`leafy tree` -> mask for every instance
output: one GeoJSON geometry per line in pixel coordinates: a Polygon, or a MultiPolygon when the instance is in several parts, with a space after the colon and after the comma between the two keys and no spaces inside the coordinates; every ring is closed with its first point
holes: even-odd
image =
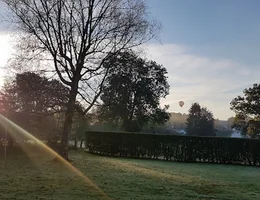
{"type": "MultiPolygon", "coordinates": [[[[76,99],[78,94],[85,100],[87,105],[85,112],[86,114],[94,105],[101,92],[108,68],[103,68],[103,64],[109,55],[117,53],[124,49],[128,49],[143,44],[156,36],[160,26],[148,17],[145,4],[142,0],[57,0],[53,1],[37,0],[1,0],[13,11],[18,27],[25,34],[20,43],[21,61],[25,60],[27,62],[33,57],[37,62],[41,58],[46,58],[53,61],[53,63],[51,71],[55,71],[62,83],[69,87],[69,100],[66,107],[66,112],[63,127],[63,134],[59,154],[68,160],[68,138],[72,125],[72,121],[76,99]]],[[[19,66],[23,65],[18,61],[19,66]]]]}
{"type": "Polygon", "coordinates": [[[155,124],[164,124],[169,118],[169,114],[166,112],[169,106],[165,106],[162,110],[159,106],[161,98],[165,98],[169,91],[169,87],[166,76],[167,72],[165,68],[153,61],[147,61],[139,57],[132,51],[119,53],[116,57],[111,57],[105,64],[106,66],[110,66],[107,79],[104,85],[104,89],[101,95],[101,100],[104,102],[100,109],[100,114],[105,121],[109,121],[115,124],[120,124],[123,130],[130,131],[140,131],[143,126],[148,123],[155,124]]]}
{"type": "Polygon", "coordinates": [[[214,118],[212,112],[207,109],[208,108],[202,107],[198,104],[200,103],[193,103],[190,109],[189,108],[189,113],[187,121],[187,128],[186,126],[187,135],[207,136],[216,136],[216,133],[214,127],[214,118]]]}
{"type": "Polygon", "coordinates": [[[45,77],[35,73],[29,72],[25,72],[17,75],[14,79],[6,83],[3,88],[3,101],[2,106],[4,109],[3,114],[7,115],[7,117],[15,122],[38,137],[42,139],[49,139],[55,136],[57,138],[61,133],[61,124],[64,120],[64,114],[66,110],[66,105],[68,101],[69,97],[69,89],[57,80],[53,79],[48,79],[45,77]]]}
{"type": "Polygon", "coordinates": [[[14,80],[5,83],[3,90],[6,102],[5,107],[11,111],[17,112],[21,112],[29,114],[50,115],[59,112],[64,112],[66,108],[66,104],[69,98],[69,89],[57,80],[53,79],[49,79],[36,73],[29,72],[25,72],[20,74],[17,74],[14,80]]]}
{"type": "Polygon", "coordinates": [[[238,115],[237,113],[234,119],[234,121],[231,127],[239,131],[240,131],[241,135],[245,136],[246,134],[247,136],[248,123],[248,119],[247,121],[246,116],[240,113],[238,115]]]}
{"type": "Polygon", "coordinates": [[[241,131],[241,134],[246,135],[248,134],[252,137],[257,137],[260,133],[260,84],[253,84],[253,87],[248,88],[243,91],[243,96],[239,96],[233,99],[230,104],[231,106],[231,110],[235,111],[236,115],[234,122],[233,127],[241,131]]]}
{"type": "Polygon", "coordinates": [[[255,118],[248,121],[248,126],[247,131],[248,135],[249,135],[253,138],[259,138],[260,134],[260,118],[255,118]]]}

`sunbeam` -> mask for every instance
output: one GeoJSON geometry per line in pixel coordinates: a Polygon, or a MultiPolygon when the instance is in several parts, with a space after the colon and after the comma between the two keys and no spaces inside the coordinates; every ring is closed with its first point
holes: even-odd
{"type": "MultiPolygon", "coordinates": [[[[26,140],[31,140],[37,143],[42,150],[49,155],[53,157],[55,157],[66,166],[73,172],[78,176],[82,178],[88,186],[94,189],[102,198],[110,200],[111,198],[106,195],[103,190],[99,188],[96,184],[87,177],[79,170],[70,163],[67,161],[41,141],[23,129],[13,122],[2,115],[0,115],[0,123],[3,127],[5,126],[8,132],[14,139],[19,140],[23,140],[28,139],[26,140]]],[[[30,153],[26,150],[26,146],[24,145],[20,145],[23,149],[28,155],[30,158],[30,153]]]]}
{"type": "Polygon", "coordinates": [[[159,172],[158,170],[151,169],[138,164],[126,162],[120,161],[122,160],[112,159],[105,159],[105,163],[110,163],[113,168],[120,169],[120,170],[129,171],[133,173],[138,174],[144,175],[148,177],[153,177],[159,179],[164,179],[172,181],[177,181],[183,183],[193,183],[200,179],[200,177],[198,176],[192,176],[187,174],[183,175],[185,174],[180,175],[179,173],[172,174],[174,173],[159,172]]]}

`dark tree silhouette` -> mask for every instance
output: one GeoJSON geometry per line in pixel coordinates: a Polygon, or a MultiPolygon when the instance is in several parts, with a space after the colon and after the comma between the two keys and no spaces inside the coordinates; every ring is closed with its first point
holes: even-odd
{"type": "MultiPolygon", "coordinates": [[[[156,36],[159,26],[147,16],[145,3],[141,0],[57,0],[53,1],[39,0],[1,0],[12,10],[19,29],[25,34],[20,45],[20,50],[26,53],[21,54],[22,60],[28,61],[27,56],[42,54],[44,58],[51,60],[53,63],[53,69],[57,74],[62,83],[69,87],[69,96],[63,129],[63,135],[59,154],[68,160],[68,136],[71,129],[74,110],[77,95],[81,96],[86,102],[86,109],[83,113],[87,113],[95,103],[101,92],[108,68],[103,68],[103,64],[109,55],[117,53],[124,49],[128,49],[144,43],[156,36]]],[[[23,64],[18,63],[20,67],[23,64]]]]}
{"type": "Polygon", "coordinates": [[[104,103],[100,109],[100,114],[104,119],[117,124],[121,124],[123,129],[127,131],[140,131],[143,126],[148,123],[157,124],[164,124],[169,118],[169,114],[165,111],[169,108],[167,106],[163,109],[159,108],[160,103],[160,99],[166,97],[169,91],[169,87],[166,76],[167,72],[165,68],[153,61],[147,61],[139,57],[134,52],[123,52],[105,62],[105,66],[110,66],[110,70],[108,72],[107,80],[104,85],[104,89],[101,95],[101,99],[104,103]]]}
{"type": "Polygon", "coordinates": [[[188,115],[186,131],[187,131],[187,135],[206,136],[216,136],[216,133],[214,127],[214,118],[212,112],[210,111],[206,108],[200,106],[199,103],[194,103],[189,110],[189,115],[188,115]]]}
{"type": "Polygon", "coordinates": [[[48,79],[45,77],[35,73],[29,72],[23,72],[25,73],[17,74],[13,81],[6,82],[3,88],[3,91],[5,99],[5,103],[4,107],[10,111],[37,115],[50,115],[61,112],[65,112],[67,103],[69,99],[69,88],[64,86],[60,81],[53,79],[48,79]]]}
{"type": "Polygon", "coordinates": [[[58,122],[57,124],[57,115],[64,115],[69,97],[69,89],[57,80],[53,79],[48,79],[45,77],[35,73],[29,72],[24,72],[16,75],[14,79],[6,82],[2,89],[4,98],[2,105],[4,109],[3,114],[8,116],[7,117],[29,131],[36,136],[42,139],[47,139],[53,135],[60,135],[60,127],[58,122]]]}

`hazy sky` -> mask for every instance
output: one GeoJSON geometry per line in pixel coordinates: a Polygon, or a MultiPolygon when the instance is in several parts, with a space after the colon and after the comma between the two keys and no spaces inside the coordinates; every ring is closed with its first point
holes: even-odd
{"type": "MultiPolygon", "coordinates": [[[[176,112],[187,112],[192,102],[197,102],[211,110],[216,118],[225,119],[233,115],[229,108],[229,103],[233,98],[242,93],[243,89],[250,86],[254,83],[259,83],[260,71],[259,62],[260,32],[260,0],[149,0],[145,0],[152,16],[162,23],[163,29],[160,35],[161,44],[155,41],[146,45],[147,52],[146,56],[150,59],[154,60],[163,65],[168,69],[169,82],[171,86],[170,95],[161,104],[170,104],[170,110],[176,112]],[[178,105],[179,100],[183,100],[186,103],[182,109],[178,105]]],[[[10,43],[10,38],[6,32],[8,26],[0,20],[0,67],[4,66],[11,54],[12,50],[10,43]]],[[[0,16],[4,14],[3,9],[0,2],[0,16]]]]}
{"type": "Polygon", "coordinates": [[[213,111],[216,118],[225,119],[235,114],[229,110],[229,102],[236,96],[242,93],[243,89],[250,86],[254,83],[259,82],[260,72],[259,61],[260,47],[260,0],[254,0],[165,0],[161,1],[155,0],[146,0],[147,4],[150,9],[151,14],[163,24],[163,29],[161,35],[161,41],[163,45],[155,44],[151,44],[149,50],[149,58],[153,59],[164,65],[169,70],[169,79],[171,87],[171,94],[164,102],[170,105],[171,111],[187,112],[192,102],[199,102],[213,111]],[[184,100],[186,104],[182,109],[178,108],[177,101],[184,100]]]}

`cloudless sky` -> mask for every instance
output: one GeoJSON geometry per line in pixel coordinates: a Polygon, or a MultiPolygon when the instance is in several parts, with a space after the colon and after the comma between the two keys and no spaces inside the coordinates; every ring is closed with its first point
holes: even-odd
{"type": "Polygon", "coordinates": [[[163,23],[163,30],[161,33],[161,39],[163,43],[175,43],[194,47],[194,53],[216,57],[237,59],[245,63],[258,62],[258,56],[260,44],[260,0],[165,0],[161,1],[155,0],[146,0],[148,6],[153,16],[163,23]]]}
{"type": "MultiPolygon", "coordinates": [[[[242,94],[243,89],[250,86],[254,83],[259,83],[260,71],[260,63],[259,59],[260,51],[260,0],[145,0],[151,15],[164,25],[160,35],[161,44],[155,41],[150,42],[147,48],[147,57],[156,61],[166,67],[169,73],[169,82],[171,87],[170,94],[161,104],[170,104],[170,111],[179,112],[187,112],[190,106],[194,102],[198,102],[212,110],[216,118],[225,119],[235,114],[230,109],[229,103],[236,96],[242,94]],[[182,109],[178,105],[179,100],[184,100],[185,104],[182,109]]],[[[7,25],[0,22],[0,51],[3,55],[0,59],[0,65],[6,64],[7,59],[11,51],[8,38],[5,33],[7,25]]],[[[4,14],[2,4],[0,4],[0,16],[4,14]]]]}

